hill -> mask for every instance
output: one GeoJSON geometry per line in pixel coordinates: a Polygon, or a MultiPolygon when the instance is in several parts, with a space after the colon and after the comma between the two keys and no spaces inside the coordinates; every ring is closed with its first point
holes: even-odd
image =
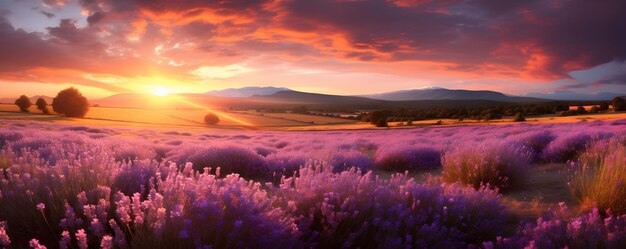
{"type": "Polygon", "coordinates": [[[234,97],[238,98],[249,97],[257,95],[261,95],[261,96],[274,94],[278,92],[285,91],[291,91],[290,89],[281,87],[245,87],[241,88],[230,88],[219,90],[210,91],[205,94],[214,96],[223,97],[234,97]]]}
{"type": "MultiPolygon", "coordinates": [[[[36,95],[29,98],[31,102],[31,103],[35,104],[38,98],[43,98],[49,104],[51,104],[53,99],[53,97],[51,97],[43,95],[36,95]]],[[[0,98],[0,103],[10,104],[14,104],[15,100],[20,96],[18,96],[14,98],[0,98]]]]}
{"type": "Polygon", "coordinates": [[[602,92],[594,94],[577,93],[572,91],[557,91],[550,93],[528,93],[523,96],[530,97],[541,98],[545,98],[557,100],[572,100],[576,101],[589,100],[610,100],[617,96],[622,96],[626,95],[626,92],[602,92]]]}
{"type": "Polygon", "coordinates": [[[506,95],[500,92],[484,90],[465,90],[436,88],[429,88],[427,89],[422,89],[404,90],[384,93],[376,94],[366,95],[362,96],[365,97],[382,100],[395,101],[435,100],[483,100],[509,102],[529,102],[546,101],[541,99],[526,97],[521,97],[506,95]]]}

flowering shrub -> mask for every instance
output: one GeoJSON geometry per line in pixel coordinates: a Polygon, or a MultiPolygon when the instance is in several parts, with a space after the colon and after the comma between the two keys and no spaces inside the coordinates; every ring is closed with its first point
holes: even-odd
{"type": "Polygon", "coordinates": [[[215,248],[291,248],[297,243],[298,231],[291,216],[282,210],[271,206],[272,201],[258,183],[247,181],[233,174],[220,178],[206,172],[199,174],[191,170],[189,163],[181,173],[175,166],[169,167],[166,179],[156,184],[160,191],[151,190],[146,200],[142,200],[137,193],[131,197],[118,193],[116,197],[117,201],[117,214],[122,217],[120,227],[129,227],[134,230],[130,245],[134,248],[148,248],[155,247],[176,248],[185,247],[202,248],[208,246],[215,248]]]}
{"type": "Polygon", "coordinates": [[[22,133],[13,131],[2,130],[1,132],[0,130],[0,147],[4,147],[7,143],[16,141],[21,139],[25,136],[22,133]]]}
{"type": "Polygon", "coordinates": [[[376,159],[375,164],[378,169],[390,171],[399,171],[401,172],[407,170],[413,171],[418,170],[424,170],[433,169],[441,166],[441,154],[438,150],[428,147],[423,146],[413,147],[408,147],[401,146],[379,151],[376,155],[376,159]]]}
{"type": "Polygon", "coordinates": [[[282,152],[268,155],[265,159],[267,164],[271,171],[278,172],[282,175],[290,176],[301,167],[305,165],[309,157],[303,153],[291,152],[282,152]]]}
{"type": "Polygon", "coordinates": [[[114,142],[110,143],[111,149],[113,152],[115,160],[118,161],[130,162],[134,160],[151,159],[156,159],[156,154],[154,150],[151,146],[144,144],[138,147],[136,141],[132,146],[130,141],[121,141],[119,142],[114,142]]]}
{"type": "Polygon", "coordinates": [[[64,230],[69,229],[76,233],[76,227],[84,223],[74,215],[78,202],[76,197],[81,193],[85,192],[95,196],[101,186],[111,186],[118,167],[112,160],[101,154],[97,154],[93,151],[86,151],[79,159],[61,160],[53,167],[49,167],[47,162],[36,158],[37,153],[28,153],[14,161],[12,166],[4,171],[0,179],[0,191],[2,197],[0,201],[0,219],[7,222],[7,232],[13,244],[23,247],[29,244],[30,239],[34,237],[38,239],[37,243],[56,244],[58,236],[64,230]]]}
{"type": "Polygon", "coordinates": [[[608,209],[615,213],[622,214],[626,214],[626,147],[616,139],[598,141],[590,145],[587,151],[582,153],[577,163],[573,163],[570,170],[570,179],[569,186],[575,199],[579,201],[584,206],[588,208],[593,207],[597,207],[603,210],[608,209]]]}
{"type": "Polygon", "coordinates": [[[6,231],[6,222],[2,221],[0,221],[0,246],[4,248],[11,246],[10,245],[11,241],[6,231]]]}
{"type": "Polygon", "coordinates": [[[521,147],[515,144],[488,141],[480,144],[468,144],[460,146],[446,154],[443,158],[443,170],[442,177],[447,182],[459,182],[470,185],[477,189],[487,185],[493,187],[503,190],[507,190],[518,186],[524,181],[531,155],[525,147],[521,147]]]}
{"type": "Polygon", "coordinates": [[[576,158],[581,151],[583,151],[589,142],[592,141],[592,135],[585,133],[576,133],[578,134],[565,135],[558,138],[548,145],[544,152],[542,156],[545,161],[554,162],[559,162],[563,163],[576,158]]]}
{"type": "Polygon", "coordinates": [[[478,243],[483,240],[494,239],[500,232],[507,215],[495,192],[483,189],[478,191],[454,185],[417,184],[404,175],[396,174],[389,180],[382,180],[373,176],[371,172],[363,175],[355,169],[333,175],[331,166],[326,165],[302,167],[299,176],[286,179],[276,191],[283,206],[296,217],[300,217],[296,222],[303,234],[301,239],[311,246],[318,248],[378,248],[382,247],[395,248],[437,248],[462,247],[478,243]]]}
{"type": "Polygon", "coordinates": [[[269,179],[271,175],[264,162],[261,156],[252,151],[242,147],[235,146],[213,147],[183,147],[172,152],[167,160],[174,162],[178,165],[183,165],[187,162],[193,163],[193,169],[200,171],[208,167],[215,169],[220,166],[222,174],[237,173],[245,178],[264,179],[269,179]]]}
{"type": "Polygon", "coordinates": [[[597,248],[606,248],[617,249],[626,247],[626,215],[622,216],[615,216],[610,214],[604,218],[595,208],[592,212],[576,217],[568,218],[566,214],[566,206],[561,203],[561,210],[555,211],[550,211],[542,217],[538,218],[535,224],[530,223],[520,226],[518,235],[508,238],[498,238],[496,242],[484,242],[483,248],[531,249],[538,248],[570,248],[574,249],[597,248]]]}
{"type": "Polygon", "coordinates": [[[120,191],[127,195],[131,195],[134,193],[144,193],[148,189],[150,181],[156,174],[158,166],[144,160],[145,161],[136,161],[127,164],[123,164],[119,167],[118,172],[115,177],[112,187],[114,191],[120,191]]]}
{"type": "Polygon", "coordinates": [[[350,151],[351,152],[337,153],[331,158],[329,162],[333,169],[333,172],[339,172],[348,170],[354,167],[358,169],[362,172],[366,172],[372,169],[374,164],[373,160],[368,156],[361,153],[360,152],[350,151]]]}
{"type": "Polygon", "coordinates": [[[523,135],[518,141],[524,146],[528,148],[532,154],[530,159],[534,162],[539,161],[542,153],[544,150],[556,137],[548,131],[540,131],[538,132],[534,132],[527,135],[523,135]]]}

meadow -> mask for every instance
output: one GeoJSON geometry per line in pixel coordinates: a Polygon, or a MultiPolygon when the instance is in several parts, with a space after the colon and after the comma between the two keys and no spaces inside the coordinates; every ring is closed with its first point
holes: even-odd
{"type": "Polygon", "coordinates": [[[19,120],[1,120],[0,132],[0,247],[19,248],[321,248],[625,248],[626,242],[626,119],[564,123],[447,126],[410,129],[307,131],[225,130],[76,125],[19,120]]]}
{"type": "MultiPolygon", "coordinates": [[[[208,110],[198,108],[180,109],[148,109],[132,108],[110,107],[91,107],[85,118],[87,119],[99,121],[122,122],[140,124],[161,125],[196,126],[204,126],[203,119],[208,110]]],[[[258,113],[254,111],[233,111],[223,110],[219,112],[220,120],[219,126],[224,128],[251,127],[270,127],[274,128],[283,127],[295,127],[302,126],[356,123],[356,121],[347,119],[321,116],[290,113],[258,113]]],[[[0,111],[8,113],[19,113],[19,108],[13,104],[0,104],[0,111]]],[[[33,105],[28,110],[34,114],[42,113],[33,105]]]]}

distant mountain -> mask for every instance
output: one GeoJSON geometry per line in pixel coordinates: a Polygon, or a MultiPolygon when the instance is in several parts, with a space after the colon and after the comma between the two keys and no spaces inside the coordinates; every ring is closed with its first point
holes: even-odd
{"type": "MultiPolygon", "coordinates": [[[[566,97],[554,94],[529,94],[522,97],[508,95],[493,91],[455,90],[436,88],[409,90],[362,96],[348,96],[324,94],[295,91],[284,88],[262,87],[246,87],[248,88],[230,89],[194,94],[174,94],[167,97],[161,97],[150,94],[119,94],[100,99],[89,100],[91,104],[97,104],[103,107],[146,108],[163,109],[188,109],[235,108],[239,109],[288,108],[303,105],[313,109],[334,110],[362,110],[408,108],[418,108],[422,109],[451,107],[484,108],[509,103],[527,103],[548,102],[552,99],[581,100],[601,99],[608,100],[616,96],[625,94],[603,93],[596,95],[576,94],[572,92],[559,92],[566,97]]],[[[13,103],[13,99],[8,103],[13,103]]]]}
{"type": "Polygon", "coordinates": [[[54,97],[51,97],[43,95],[37,95],[30,97],[30,99],[31,101],[34,105],[39,98],[43,98],[48,104],[52,104],[53,98],[54,97]]]}
{"type": "Polygon", "coordinates": [[[603,92],[592,94],[579,93],[571,91],[556,91],[551,93],[530,93],[523,95],[527,97],[542,98],[558,100],[610,100],[617,96],[622,96],[626,95],[625,91],[621,93],[611,92],[603,92]]]}
{"type": "Polygon", "coordinates": [[[428,89],[401,91],[365,96],[348,96],[301,92],[282,88],[260,87],[247,87],[249,88],[228,89],[201,94],[174,94],[169,97],[165,98],[149,94],[118,94],[101,99],[89,100],[93,104],[97,104],[103,107],[151,108],[160,109],[199,108],[247,108],[251,109],[264,108],[288,108],[300,105],[305,105],[310,107],[326,109],[362,109],[413,108],[458,107],[479,107],[494,106],[500,103],[511,102],[519,103],[549,101],[535,98],[510,96],[497,92],[487,91],[452,90],[444,89],[428,89]]]}
{"type": "Polygon", "coordinates": [[[148,109],[150,101],[156,97],[151,94],[143,94],[125,93],[117,94],[106,97],[105,98],[89,100],[90,104],[95,105],[106,107],[122,107],[137,108],[141,106],[148,109]]]}
{"type": "Polygon", "coordinates": [[[499,92],[484,90],[458,90],[439,88],[429,88],[423,89],[404,90],[384,93],[367,95],[362,95],[365,97],[382,100],[395,101],[433,100],[483,100],[509,102],[527,102],[544,101],[542,100],[533,98],[525,97],[510,96],[499,92]]]}
{"type": "Polygon", "coordinates": [[[287,91],[283,91],[277,92],[271,95],[255,95],[249,98],[251,100],[263,102],[278,102],[292,104],[351,104],[360,103],[375,102],[376,100],[368,98],[363,97],[349,96],[333,95],[313,93],[294,91],[291,90],[287,91]]]}
{"type": "Polygon", "coordinates": [[[93,105],[98,105],[102,107],[140,108],[161,109],[208,109],[216,107],[220,107],[225,108],[240,103],[247,103],[247,98],[236,98],[220,97],[199,93],[190,93],[172,94],[165,97],[158,96],[151,94],[122,93],[99,99],[95,99],[88,101],[93,105]]]}
{"type": "Polygon", "coordinates": [[[261,96],[274,94],[278,92],[285,91],[292,91],[288,88],[266,87],[244,87],[242,88],[229,88],[227,89],[210,91],[206,93],[213,96],[241,98],[254,96],[255,95],[261,95],[261,96]]]}
{"type": "MultiPolygon", "coordinates": [[[[53,97],[51,97],[43,95],[36,95],[29,98],[33,105],[34,104],[35,104],[38,98],[43,98],[48,104],[52,104],[53,97]]],[[[18,96],[14,98],[0,98],[0,103],[10,104],[14,104],[15,100],[20,96],[18,96]]]]}

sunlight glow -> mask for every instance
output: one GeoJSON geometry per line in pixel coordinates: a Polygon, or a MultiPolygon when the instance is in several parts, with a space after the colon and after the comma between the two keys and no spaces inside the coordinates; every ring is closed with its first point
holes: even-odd
{"type": "Polygon", "coordinates": [[[189,105],[198,108],[206,110],[208,112],[212,112],[219,116],[221,118],[227,119],[235,122],[241,125],[245,126],[249,128],[253,128],[255,125],[253,124],[237,118],[225,112],[220,111],[204,105],[192,102],[181,96],[173,96],[175,100],[189,105]]]}
{"type": "Polygon", "coordinates": [[[163,87],[156,87],[153,92],[154,95],[163,97],[168,95],[172,92],[167,88],[163,87]]]}

